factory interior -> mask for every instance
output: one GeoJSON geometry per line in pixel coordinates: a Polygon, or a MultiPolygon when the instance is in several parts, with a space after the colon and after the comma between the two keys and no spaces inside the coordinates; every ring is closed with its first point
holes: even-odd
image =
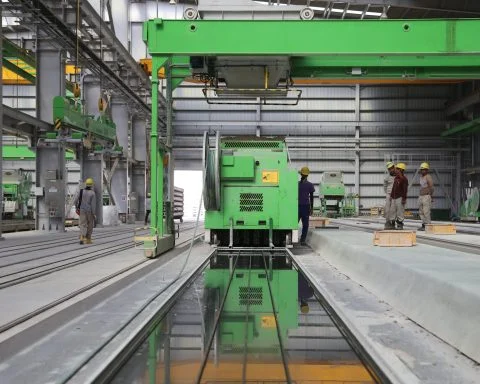
{"type": "Polygon", "coordinates": [[[209,384],[215,383],[362,384],[480,384],[480,38],[480,2],[462,0],[0,0],[0,384],[42,383],[209,384]]]}

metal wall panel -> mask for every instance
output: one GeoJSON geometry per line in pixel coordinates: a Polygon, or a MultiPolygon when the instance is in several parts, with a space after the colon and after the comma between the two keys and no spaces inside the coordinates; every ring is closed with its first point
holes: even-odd
{"type": "MultiPolygon", "coordinates": [[[[417,166],[423,161],[429,161],[434,168],[439,170],[440,178],[450,196],[452,192],[453,175],[455,171],[457,146],[456,142],[440,138],[439,134],[445,127],[444,104],[451,98],[453,85],[394,86],[361,86],[359,108],[359,141],[355,141],[355,86],[302,87],[302,101],[296,106],[237,106],[219,105],[213,106],[206,104],[199,88],[189,88],[184,85],[176,90],[176,96],[190,98],[185,100],[176,99],[176,138],[174,142],[177,167],[200,169],[202,132],[206,130],[219,131],[221,135],[252,135],[256,133],[258,123],[260,135],[286,135],[293,168],[298,169],[306,164],[313,171],[309,179],[317,185],[323,171],[343,171],[345,184],[349,192],[354,192],[356,149],[360,157],[360,203],[364,209],[383,204],[383,179],[385,175],[385,162],[390,159],[407,162],[407,175],[411,179],[417,166]],[[344,121],[353,123],[342,126],[338,124],[344,121]],[[209,125],[208,120],[215,124],[209,125]]],[[[445,194],[437,187],[435,208],[448,207],[448,200],[441,196],[445,194]]],[[[411,188],[408,203],[409,208],[415,208],[418,194],[418,185],[411,188]]]]}

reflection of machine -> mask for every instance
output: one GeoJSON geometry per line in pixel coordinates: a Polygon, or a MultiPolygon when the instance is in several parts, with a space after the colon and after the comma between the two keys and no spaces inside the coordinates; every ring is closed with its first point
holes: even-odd
{"type": "MultiPolygon", "coordinates": [[[[345,187],[343,181],[343,172],[324,172],[321,179],[319,187],[319,195],[321,206],[321,215],[324,216],[334,216],[332,217],[342,216],[344,213],[342,208],[347,205],[347,201],[345,201],[345,187]]],[[[351,202],[349,199],[349,206],[351,206],[351,202]]],[[[351,208],[348,209],[350,212],[351,208]]]]}
{"type": "Polygon", "coordinates": [[[5,219],[22,219],[28,216],[27,207],[32,184],[32,176],[30,172],[25,172],[21,170],[7,170],[3,171],[3,186],[4,208],[3,214],[5,219]]]}
{"type": "Polygon", "coordinates": [[[240,256],[232,278],[229,266],[229,257],[219,252],[215,260],[211,264],[211,268],[205,272],[205,283],[206,307],[205,314],[206,340],[211,333],[219,303],[227,293],[218,331],[220,353],[243,353],[247,343],[249,352],[273,353],[275,357],[279,352],[279,337],[275,317],[277,315],[280,336],[285,342],[288,330],[298,326],[298,273],[286,264],[286,258],[284,252],[278,251],[273,257],[270,268],[267,261],[253,250],[251,255],[240,256]],[[271,295],[275,309],[274,315],[271,295]],[[232,279],[229,287],[230,277],[232,279]],[[266,269],[264,263],[268,265],[266,269]]]}
{"type": "Polygon", "coordinates": [[[205,132],[204,139],[204,153],[203,158],[205,185],[204,191],[206,240],[224,246],[286,246],[298,240],[298,223],[297,210],[298,192],[296,172],[288,167],[286,145],[283,138],[229,137],[221,138],[217,132],[216,149],[210,149],[209,136],[205,132]]]}
{"type": "Polygon", "coordinates": [[[479,189],[475,187],[471,192],[468,198],[462,205],[460,211],[461,221],[475,221],[479,220],[480,216],[480,194],[479,189]]]}

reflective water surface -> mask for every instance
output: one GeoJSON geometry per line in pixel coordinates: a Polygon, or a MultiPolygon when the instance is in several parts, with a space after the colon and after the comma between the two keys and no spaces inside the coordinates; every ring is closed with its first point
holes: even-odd
{"type": "Polygon", "coordinates": [[[318,301],[304,278],[285,264],[253,263],[248,260],[241,260],[236,263],[219,261],[201,274],[163,319],[114,379],[113,383],[142,383],[149,384],[172,383],[301,383],[375,383],[372,378],[318,301]]]}

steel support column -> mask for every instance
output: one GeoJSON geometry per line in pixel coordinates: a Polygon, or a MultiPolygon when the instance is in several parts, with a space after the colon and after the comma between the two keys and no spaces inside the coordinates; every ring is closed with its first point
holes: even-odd
{"type": "MultiPolygon", "coordinates": [[[[2,233],[2,228],[3,206],[3,76],[0,76],[0,138],[0,240],[3,240],[2,233]]],[[[4,73],[3,72],[2,64],[3,62],[3,39],[2,26],[3,22],[2,15],[2,8],[0,5],[0,74],[4,73]]]]}
{"type": "MultiPolygon", "coordinates": [[[[52,216],[52,212],[47,205],[48,194],[55,191],[56,187],[46,188],[48,184],[46,179],[48,171],[56,171],[56,176],[59,181],[61,190],[65,191],[66,183],[65,154],[65,147],[63,143],[46,143],[36,147],[36,186],[43,189],[43,195],[38,195],[36,203],[36,225],[37,229],[64,231],[65,217],[65,193],[55,195],[55,205],[58,209],[58,213],[52,216]]],[[[64,72],[65,64],[64,51],[52,45],[47,37],[37,35],[37,49],[36,53],[37,71],[36,96],[37,108],[37,118],[53,124],[53,97],[58,96],[65,96],[65,76],[64,72]]],[[[50,179],[53,174],[49,174],[50,179]]]]}
{"type": "MultiPolygon", "coordinates": [[[[111,191],[114,197],[119,214],[126,214],[128,209],[127,198],[128,200],[128,184],[129,182],[127,173],[128,159],[126,160],[121,160],[115,172],[112,176],[111,191]]],[[[118,144],[123,147],[124,156],[128,154],[128,136],[129,116],[128,105],[120,102],[113,102],[111,108],[113,121],[115,121],[117,134],[118,144]]]]}
{"type": "MultiPolygon", "coordinates": [[[[96,217],[97,226],[103,226],[103,189],[104,183],[103,170],[105,167],[105,163],[102,155],[94,154],[89,150],[83,147],[81,155],[81,178],[83,182],[90,177],[94,179],[95,185],[94,189],[96,196],[96,217]]],[[[91,115],[98,116],[99,112],[98,106],[98,102],[101,95],[101,89],[99,79],[93,74],[89,73],[84,76],[82,80],[82,102],[84,106],[84,113],[91,115]]]]}
{"type": "MultiPolygon", "coordinates": [[[[360,209],[360,126],[356,126],[355,129],[355,174],[354,178],[355,182],[355,192],[354,192],[356,196],[355,201],[356,211],[356,215],[359,215],[360,209]]],[[[359,122],[361,118],[360,113],[360,85],[357,84],[355,88],[355,120],[359,122]]]]}
{"type": "Polygon", "coordinates": [[[137,118],[133,120],[133,156],[134,162],[132,166],[132,192],[136,192],[138,197],[139,207],[137,217],[137,219],[143,219],[145,211],[145,204],[146,178],[145,180],[146,170],[147,145],[146,138],[146,122],[144,118],[141,119],[137,118]]]}
{"type": "Polygon", "coordinates": [[[454,180],[455,184],[454,189],[454,206],[456,210],[456,214],[460,217],[460,209],[462,202],[461,189],[462,191],[462,177],[461,166],[462,154],[460,141],[458,145],[458,150],[456,154],[456,166],[454,180]]]}
{"type": "MultiPolygon", "coordinates": [[[[151,124],[151,140],[150,144],[151,174],[150,186],[151,190],[151,227],[156,228],[160,236],[164,234],[163,217],[163,181],[163,166],[163,150],[159,145],[158,118],[159,81],[158,75],[158,71],[165,62],[165,59],[153,57],[152,62],[152,76],[151,80],[152,88],[152,101],[151,124]]],[[[152,235],[156,233],[152,228],[152,235]]]]}

